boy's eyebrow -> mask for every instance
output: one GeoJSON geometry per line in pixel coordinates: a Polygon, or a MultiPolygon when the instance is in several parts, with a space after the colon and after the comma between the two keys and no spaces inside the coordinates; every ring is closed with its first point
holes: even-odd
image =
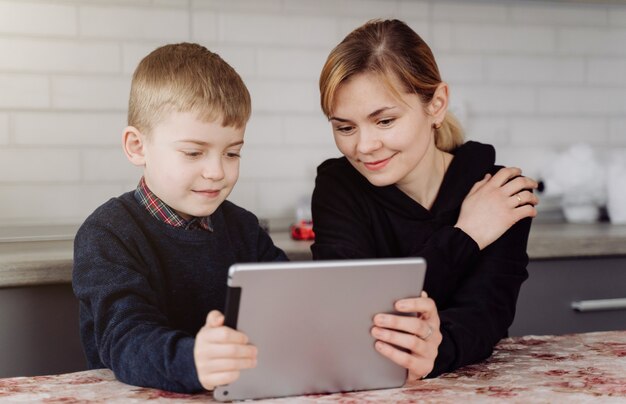
{"type": "MultiPolygon", "coordinates": [[[[211,144],[208,142],[192,139],[184,139],[182,140],[178,140],[177,143],[191,143],[196,144],[200,146],[207,146],[211,144]]],[[[227,145],[229,147],[241,145],[245,144],[243,140],[240,140],[227,145]]]]}
{"type": "MultiPolygon", "coordinates": [[[[368,117],[370,119],[379,115],[389,110],[396,108],[395,106],[386,106],[388,107],[383,107],[376,110],[369,114],[368,117]]],[[[332,116],[328,118],[329,121],[333,120],[341,122],[349,122],[349,120],[347,119],[332,116]]]]}

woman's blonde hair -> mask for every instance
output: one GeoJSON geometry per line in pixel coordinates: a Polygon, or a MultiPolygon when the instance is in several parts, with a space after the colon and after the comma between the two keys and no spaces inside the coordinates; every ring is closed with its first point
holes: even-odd
{"type": "Polygon", "coordinates": [[[169,111],[197,113],[199,119],[209,122],[220,118],[223,127],[232,126],[240,129],[245,126],[251,114],[251,102],[249,93],[241,78],[234,69],[216,54],[200,45],[192,43],[182,43],[163,46],[153,51],[140,62],[133,75],[129,100],[128,125],[136,127],[141,131],[150,132],[169,111]]]}
{"type": "MultiPolygon", "coordinates": [[[[336,94],[341,85],[353,75],[365,72],[379,74],[393,93],[399,96],[399,90],[419,95],[425,106],[430,103],[437,88],[442,81],[437,65],[431,50],[421,37],[402,21],[396,20],[371,20],[350,33],[330,53],[321,73],[319,82],[322,110],[327,117],[331,117],[336,94]],[[395,89],[389,75],[395,76],[404,88],[395,89]]],[[[440,150],[451,151],[463,143],[463,132],[458,120],[448,111],[440,128],[435,130],[435,144],[440,150]]]]}

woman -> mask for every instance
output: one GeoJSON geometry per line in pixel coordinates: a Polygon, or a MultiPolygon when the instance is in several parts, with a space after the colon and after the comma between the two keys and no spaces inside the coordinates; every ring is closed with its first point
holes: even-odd
{"type": "Polygon", "coordinates": [[[537,186],[535,181],[521,176],[520,169],[495,167],[495,150],[490,146],[474,142],[464,143],[459,125],[448,112],[448,85],[442,81],[432,53],[427,44],[403,22],[396,20],[374,20],[353,31],[331,52],[321,73],[320,84],[322,109],[331,123],[336,144],[344,157],[327,161],[319,166],[312,203],[315,243],[312,248],[314,259],[328,259],[419,256],[426,259],[428,266],[424,289],[429,295],[397,301],[395,309],[402,312],[419,314],[415,316],[376,315],[372,331],[379,353],[409,370],[409,380],[437,375],[489,357],[496,342],[505,336],[513,320],[519,288],[527,276],[526,246],[531,220],[536,214],[537,199],[531,191],[537,186]]]}

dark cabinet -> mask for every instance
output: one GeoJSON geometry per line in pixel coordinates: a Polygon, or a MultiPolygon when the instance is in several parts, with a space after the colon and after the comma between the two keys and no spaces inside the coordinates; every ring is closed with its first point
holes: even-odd
{"type": "Polygon", "coordinates": [[[572,307],[574,302],[585,302],[592,306],[602,300],[611,300],[607,303],[620,304],[626,296],[626,257],[599,257],[587,258],[532,260],[528,266],[529,278],[523,285],[519,296],[515,321],[509,331],[511,336],[530,335],[559,334],[626,329],[626,308],[579,311],[572,307]]]}

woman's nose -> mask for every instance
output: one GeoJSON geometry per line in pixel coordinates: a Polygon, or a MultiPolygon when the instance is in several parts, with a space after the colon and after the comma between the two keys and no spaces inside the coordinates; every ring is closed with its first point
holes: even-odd
{"type": "Polygon", "coordinates": [[[359,135],[357,146],[357,150],[359,153],[366,154],[372,153],[382,147],[382,142],[380,138],[376,134],[369,131],[362,131],[359,135]]]}

